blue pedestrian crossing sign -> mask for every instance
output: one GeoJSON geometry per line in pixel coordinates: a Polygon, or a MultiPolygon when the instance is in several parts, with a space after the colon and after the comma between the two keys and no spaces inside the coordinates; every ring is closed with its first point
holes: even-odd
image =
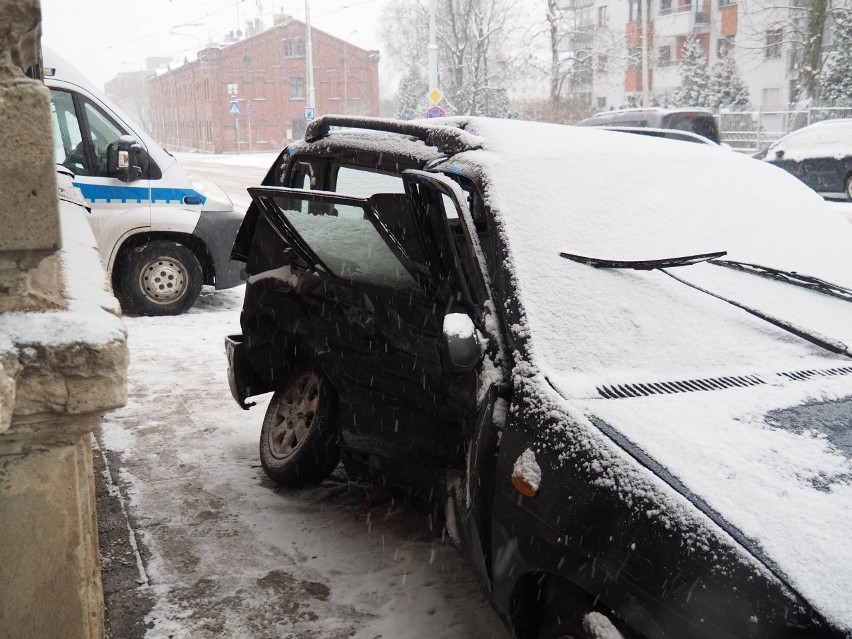
{"type": "Polygon", "coordinates": [[[229,110],[230,114],[236,116],[240,114],[239,102],[234,100],[235,101],[229,101],[229,110]]]}
{"type": "Polygon", "coordinates": [[[305,122],[310,122],[314,120],[316,116],[315,115],[315,108],[311,107],[305,107],[304,110],[304,118],[305,122]]]}
{"type": "Polygon", "coordinates": [[[252,109],[250,104],[246,104],[244,111],[245,116],[249,116],[254,113],[252,109]]]}

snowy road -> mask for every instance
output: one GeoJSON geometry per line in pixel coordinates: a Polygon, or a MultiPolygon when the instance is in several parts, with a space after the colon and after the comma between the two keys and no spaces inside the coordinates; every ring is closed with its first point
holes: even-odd
{"type": "MultiPolygon", "coordinates": [[[[222,337],[238,330],[243,287],[216,292],[206,287],[196,307],[180,317],[126,318],[131,356],[128,406],[106,415],[96,454],[108,460],[113,494],[123,494],[131,536],[139,544],[140,558],[134,576],[137,582],[120,593],[107,588],[108,613],[136,594],[149,600],[145,636],[153,639],[227,637],[251,639],[291,637],[332,638],[504,638],[508,635],[453,546],[442,541],[441,531],[430,532],[427,519],[394,501],[367,502],[363,486],[350,485],[341,469],[319,487],[300,491],[282,490],[266,480],[258,459],[257,441],[266,400],[250,411],[242,411],[229,396],[222,337]]],[[[126,637],[114,627],[112,637],[126,637]]],[[[135,565],[133,558],[120,563],[135,565]]]]}

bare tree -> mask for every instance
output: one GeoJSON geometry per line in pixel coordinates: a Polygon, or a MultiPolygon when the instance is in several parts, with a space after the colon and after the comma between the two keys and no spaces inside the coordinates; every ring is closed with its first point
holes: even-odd
{"type": "MultiPolygon", "coordinates": [[[[506,92],[518,71],[519,48],[515,45],[520,36],[523,24],[515,15],[515,4],[508,0],[439,0],[437,16],[437,42],[439,49],[439,79],[449,111],[458,114],[487,115],[504,115],[506,108],[506,92]]],[[[423,0],[398,0],[389,5],[383,20],[383,32],[388,56],[399,61],[402,69],[422,69],[425,63],[428,40],[428,8],[423,0]]]]}
{"type": "Polygon", "coordinates": [[[802,98],[819,98],[820,77],[824,70],[826,62],[834,50],[834,44],[826,36],[835,15],[852,8],[852,0],[741,0],[739,4],[740,18],[740,28],[755,45],[736,45],[745,51],[754,50],[767,52],[784,47],[792,52],[790,61],[798,72],[798,91],[802,98]]]}

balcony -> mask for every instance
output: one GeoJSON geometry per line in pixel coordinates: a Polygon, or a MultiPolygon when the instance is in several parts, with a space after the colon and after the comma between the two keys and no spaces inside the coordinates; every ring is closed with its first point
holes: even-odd
{"type": "Polygon", "coordinates": [[[654,69],[654,74],[653,90],[660,92],[672,91],[681,86],[681,68],[679,63],[675,62],[664,66],[659,66],[654,69]]]}
{"type": "Polygon", "coordinates": [[[710,23],[709,2],[696,4],[688,3],[661,9],[655,21],[656,33],[662,37],[667,36],[672,37],[702,33],[709,33],[710,23]]]}

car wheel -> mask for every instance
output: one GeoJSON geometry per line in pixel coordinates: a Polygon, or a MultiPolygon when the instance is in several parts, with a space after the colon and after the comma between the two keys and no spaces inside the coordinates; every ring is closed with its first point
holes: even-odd
{"type": "Polygon", "coordinates": [[[262,465],[268,477],[279,484],[294,487],[319,482],[329,476],[339,462],[341,451],[335,392],[328,380],[313,370],[304,370],[292,376],[285,387],[275,392],[267,408],[260,435],[260,456],[262,465]]]}
{"type": "Polygon", "coordinates": [[[189,309],[195,302],[201,290],[203,275],[199,261],[189,249],[177,242],[159,240],[150,242],[138,249],[131,250],[122,269],[119,289],[116,291],[125,311],[145,315],[178,315],[189,309]]]}
{"type": "Polygon", "coordinates": [[[852,200],[852,175],[848,175],[846,179],[845,186],[845,192],[847,199],[852,200]]]}

